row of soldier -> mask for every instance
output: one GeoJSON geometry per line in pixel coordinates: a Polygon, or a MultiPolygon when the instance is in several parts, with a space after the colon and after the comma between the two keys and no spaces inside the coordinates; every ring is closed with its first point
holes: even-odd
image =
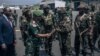
{"type": "Polygon", "coordinates": [[[61,40],[60,47],[62,56],[65,56],[67,51],[68,54],[66,55],[71,55],[71,45],[70,38],[71,30],[70,26],[71,28],[71,23],[70,18],[67,19],[68,16],[66,16],[66,13],[64,9],[62,8],[64,11],[59,10],[56,12],[60,12],[58,14],[54,13],[58,16],[58,15],[62,15],[61,18],[62,19],[56,20],[57,19],[56,16],[55,16],[51,13],[49,12],[50,8],[47,6],[46,5],[43,9],[44,14],[43,12],[43,14],[39,12],[38,16],[36,13],[33,13],[33,18],[29,15],[31,15],[31,12],[28,10],[27,9],[24,13],[23,11],[23,16],[22,16],[20,21],[21,23],[20,28],[21,30],[24,43],[24,44],[26,47],[26,56],[29,55],[39,56],[39,48],[42,42],[42,45],[44,45],[46,53],[50,56],[54,55],[52,53],[52,42],[54,38],[55,40],[55,36],[59,35],[62,36],[58,38],[59,40],[60,42],[61,40]],[[57,25],[59,22],[61,23],[58,25],[57,25]],[[66,39],[66,37],[67,37],[69,38],[66,39]],[[67,47],[68,51],[66,49],[67,47]],[[30,48],[28,47],[31,46],[30,48]],[[63,21],[61,22],[59,21],[63,21]],[[67,34],[68,32],[68,36],[67,34]],[[30,46],[29,44],[30,42],[30,46]],[[67,22],[64,22],[65,21],[67,22]],[[65,27],[66,26],[68,27],[65,27]],[[67,43],[66,41],[67,40],[67,43]]]}
{"type": "MultiPolygon", "coordinates": [[[[55,13],[54,14],[50,12],[49,13],[50,9],[49,6],[44,6],[43,11],[43,13],[38,11],[39,10],[35,10],[39,12],[32,13],[34,12],[31,13],[31,10],[27,8],[26,7],[23,11],[23,14],[20,19],[20,28],[23,40],[25,47],[25,55],[28,56],[39,56],[39,50],[40,46],[44,47],[45,48],[45,52],[50,56],[53,56],[52,49],[52,41],[55,39],[59,40],[59,44],[61,52],[61,55],[64,56],[72,56],[71,39],[71,32],[73,31],[72,24],[73,26],[72,17],[72,13],[67,13],[66,8],[59,8],[55,9],[55,13]]],[[[81,52],[83,56],[87,56],[87,51],[89,48],[91,52],[90,55],[91,56],[95,55],[94,54],[94,52],[96,40],[97,39],[99,35],[99,31],[98,31],[100,27],[99,26],[99,18],[98,20],[99,16],[98,17],[99,13],[95,13],[94,9],[92,8],[94,10],[90,11],[89,8],[84,7],[80,7],[82,8],[79,8],[79,13],[76,18],[74,22],[75,36],[75,41],[74,46],[75,52],[75,56],[79,56],[80,52],[81,52]]]]}

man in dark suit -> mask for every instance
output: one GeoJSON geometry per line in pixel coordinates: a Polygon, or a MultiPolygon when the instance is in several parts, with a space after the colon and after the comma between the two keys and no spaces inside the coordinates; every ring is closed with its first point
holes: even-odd
{"type": "Polygon", "coordinates": [[[14,29],[11,19],[11,10],[8,8],[4,8],[3,11],[3,13],[0,17],[0,56],[15,56],[15,46],[14,48],[15,38],[14,29]]]}

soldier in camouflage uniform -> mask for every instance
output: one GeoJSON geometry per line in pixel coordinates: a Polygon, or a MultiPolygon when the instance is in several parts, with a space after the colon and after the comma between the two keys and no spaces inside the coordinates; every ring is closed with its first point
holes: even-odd
{"type": "Polygon", "coordinates": [[[71,20],[71,25],[72,23],[73,14],[72,16],[72,10],[69,6],[66,8],[67,12],[66,10],[67,15],[67,17],[68,15],[71,20]]]}
{"type": "MultiPolygon", "coordinates": [[[[51,32],[53,29],[53,14],[52,14],[49,12],[50,10],[49,6],[47,4],[45,7],[44,5],[43,11],[44,11],[43,15],[44,25],[44,29],[45,33],[51,32]]],[[[49,37],[51,38],[46,38],[45,43],[45,49],[48,55],[52,56],[52,51],[51,53],[52,47],[52,36],[49,37]]]]}
{"type": "Polygon", "coordinates": [[[29,15],[25,15],[29,13],[27,11],[29,10],[26,10],[26,11],[24,11],[22,16],[21,17],[19,21],[20,23],[20,28],[22,36],[23,41],[25,46],[26,46],[26,39],[28,38],[27,34],[28,36],[27,32],[27,29],[29,21],[27,20],[27,16],[29,15]]]}
{"type": "Polygon", "coordinates": [[[13,15],[12,15],[14,19],[15,24],[15,28],[17,25],[17,21],[18,15],[16,11],[17,10],[14,10],[13,15]]]}
{"type": "MultiPolygon", "coordinates": [[[[95,16],[95,20],[97,27],[97,29],[94,29],[98,31],[98,35],[97,35],[93,37],[98,37],[99,38],[100,32],[100,5],[99,7],[99,11],[97,12],[96,12],[95,16]]],[[[99,50],[100,48],[100,39],[99,39],[98,44],[99,50]]],[[[97,38],[95,38],[94,41],[94,45],[95,45],[97,38]]],[[[95,33],[94,32],[94,34],[95,34],[95,33]]]]}
{"type": "Polygon", "coordinates": [[[25,33],[26,29],[25,31],[27,22],[24,16],[21,16],[20,21],[20,28],[22,37],[24,44],[25,47],[25,43],[26,35],[25,33]]]}
{"type": "Polygon", "coordinates": [[[74,55],[79,56],[80,50],[80,48],[82,48],[82,52],[83,56],[86,56],[86,53],[87,49],[86,49],[89,42],[89,46],[91,48],[91,52],[93,52],[92,48],[90,46],[92,46],[90,38],[91,40],[91,37],[90,37],[92,33],[92,30],[89,16],[87,13],[88,12],[83,10],[87,8],[82,7],[81,9],[80,7],[79,15],[76,17],[74,25],[75,29],[75,50],[76,54],[74,55]]]}
{"type": "Polygon", "coordinates": [[[93,42],[94,40],[94,36],[98,35],[97,34],[97,31],[94,29],[97,29],[96,25],[97,26],[95,21],[95,17],[94,17],[93,13],[89,12],[89,8],[87,7],[85,10],[85,15],[86,13],[88,20],[89,18],[89,24],[90,30],[87,32],[89,33],[88,36],[88,42],[87,43],[91,51],[91,56],[94,55],[94,49],[93,51],[94,46],[93,42]],[[94,35],[95,34],[97,35],[94,35]]]}
{"type": "Polygon", "coordinates": [[[20,23],[20,28],[22,36],[22,39],[24,43],[25,49],[25,55],[27,56],[29,53],[30,52],[29,49],[32,50],[30,48],[32,47],[29,47],[30,43],[26,40],[29,38],[28,29],[28,24],[29,24],[31,19],[32,19],[30,15],[31,15],[30,12],[30,10],[26,9],[23,11],[23,14],[20,19],[19,21],[20,23]]]}
{"type": "MultiPolygon", "coordinates": [[[[41,31],[40,27],[40,23],[39,25],[38,21],[35,21],[41,19],[41,15],[39,16],[33,14],[34,16],[33,20],[31,20],[30,24],[27,26],[29,26],[28,31],[30,37],[27,39],[28,43],[28,47],[31,47],[27,49],[30,51],[28,52],[32,55],[30,56],[39,56],[39,48],[41,44],[41,38],[49,38],[51,34],[52,33],[41,34],[40,29],[41,31]]],[[[28,53],[28,55],[29,55],[29,54],[28,53]]]]}
{"type": "Polygon", "coordinates": [[[58,16],[59,22],[58,20],[59,24],[57,24],[58,28],[57,28],[59,36],[60,47],[62,56],[67,56],[65,55],[70,56],[72,55],[71,46],[71,36],[70,38],[72,29],[71,24],[71,20],[67,15],[66,17],[66,12],[65,8],[60,8],[59,12],[58,10],[59,18],[58,16]]]}
{"type": "Polygon", "coordinates": [[[95,6],[93,5],[91,5],[91,12],[90,10],[91,14],[90,12],[91,18],[91,19],[93,27],[93,41],[94,49],[96,49],[95,46],[98,36],[98,28],[97,19],[96,21],[97,15],[99,13],[96,13],[95,8],[95,6]]]}

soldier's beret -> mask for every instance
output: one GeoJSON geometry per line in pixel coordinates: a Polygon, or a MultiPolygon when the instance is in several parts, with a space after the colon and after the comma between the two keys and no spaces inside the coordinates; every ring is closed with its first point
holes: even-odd
{"type": "Polygon", "coordinates": [[[33,16],[42,16],[43,15],[43,11],[41,10],[34,10],[33,12],[33,16]]]}

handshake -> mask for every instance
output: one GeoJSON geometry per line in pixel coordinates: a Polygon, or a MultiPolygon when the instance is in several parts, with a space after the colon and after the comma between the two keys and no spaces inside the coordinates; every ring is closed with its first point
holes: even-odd
{"type": "Polygon", "coordinates": [[[45,36],[45,37],[49,38],[51,35],[57,31],[62,31],[59,29],[53,29],[50,33],[46,33],[45,36]]]}
{"type": "Polygon", "coordinates": [[[51,31],[51,32],[46,34],[47,37],[49,37],[58,30],[54,29],[51,31]]]}

